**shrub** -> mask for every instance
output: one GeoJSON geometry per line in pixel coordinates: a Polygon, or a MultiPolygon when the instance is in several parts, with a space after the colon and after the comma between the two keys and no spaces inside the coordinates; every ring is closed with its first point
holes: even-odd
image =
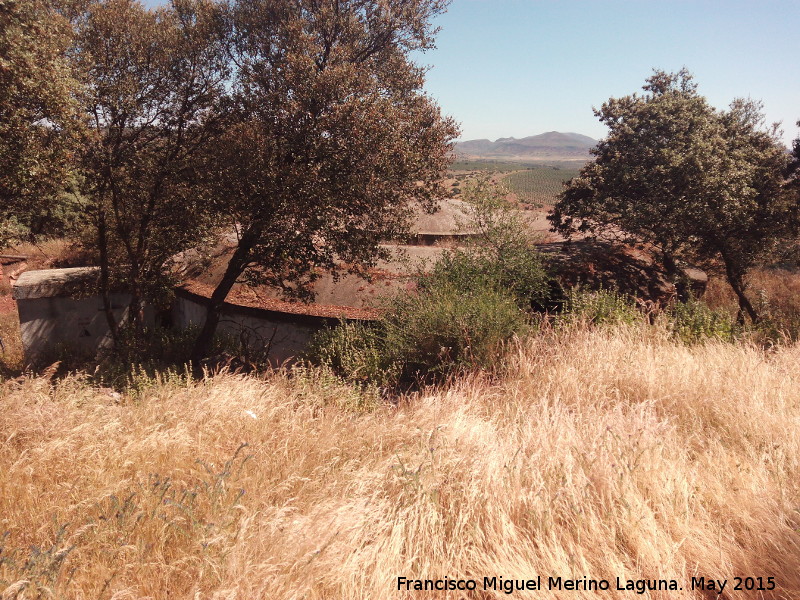
{"type": "Polygon", "coordinates": [[[482,178],[465,185],[463,196],[470,222],[461,224],[461,231],[472,234],[471,243],[465,248],[445,252],[429,274],[418,278],[421,288],[450,285],[462,290],[490,287],[511,294],[521,308],[528,309],[532,307],[546,306],[552,293],[552,279],[536,246],[536,241],[525,218],[505,198],[507,190],[492,184],[489,178],[482,178]]]}
{"type": "Polygon", "coordinates": [[[461,228],[474,235],[468,247],[444,252],[429,272],[420,271],[416,276],[417,294],[400,294],[386,305],[383,319],[374,327],[358,324],[342,324],[336,329],[323,331],[316,335],[306,356],[313,362],[327,367],[347,381],[384,386],[438,380],[455,372],[476,368],[494,370],[499,346],[526,328],[528,320],[524,311],[546,303],[552,294],[551,279],[529,233],[527,225],[505,199],[503,190],[494,187],[487,178],[465,185],[464,196],[471,222],[461,228]]]}
{"type": "Polygon", "coordinates": [[[733,341],[740,334],[740,329],[731,315],[723,310],[714,310],[704,303],[695,299],[690,299],[686,302],[675,302],[666,309],[667,325],[676,338],[686,343],[694,343],[707,339],[716,339],[728,341],[733,341]]]}
{"type": "Polygon", "coordinates": [[[342,322],[336,327],[319,331],[312,339],[305,353],[304,357],[313,363],[329,368],[334,374],[351,383],[373,384],[384,386],[394,384],[398,370],[388,360],[381,335],[382,327],[358,322],[342,322]]]}
{"type": "Polygon", "coordinates": [[[562,322],[569,322],[582,321],[597,324],[633,324],[639,322],[643,319],[642,313],[637,309],[634,299],[627,295],[611,290],[604,290],[590,291],[572,287],[567,294],[564,314],[558,319],[562,322]]]}
{"type": "Polygon", "coordinates": [[[479,285],[467,291],[446,283],[424,287],[415,295],[397,296],[382,324],[384,350],[390,363],[397,367],[401,379],[405,381],[416,378],[435,379],[453,372],[474,368],[494,369],[500,345],[525,329],[528,322],[512,297],[490,286],[479,285]]]}
{"type": "Polygon", "coordinates": [[[512,297],[484,284],[466,291],[445,282],[438,282],[419,289],[416,294],[398,296],[388,305],[383,319],[374,325],[344,323],[333,329],[322,330],[314,336],[304,357],[311,362],[326,367],[342,379],[365,386],[374,385],[389,387],[423,381],[437,381],[452,373],[475,368],[494,370],[501,345],[525,329],[528,321],[512,297]]]}
{"type": "Polygon", "coordinates": [[[551,281],[540,255],[535,249],[521,245],[505,247],[498,253],[475,249],[463,249],[445,251],[429,273],[418,277],[419,286],[423,289],[450,286],[460,290],[493,289],[511,296],[519,307],[526,310],[547,305],[552,295],[551,281]]]}

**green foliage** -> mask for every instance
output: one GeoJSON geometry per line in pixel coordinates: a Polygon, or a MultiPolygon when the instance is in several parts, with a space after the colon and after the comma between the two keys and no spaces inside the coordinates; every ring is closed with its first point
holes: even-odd
{"type": "Polygon", "coordinates": [[[397,296],[382,324],[384,350],[390,362],[399,368],[401,380],[440,378],[445,375],[464,370],[480,368],[492,371],[496,367],[501,345],[526,329],[527,321],[524,313],[520,311],[513,297],[490,287],[478,287],[467,290],[444,284],[422,288],[418,294],[397,296]]]}
{"type": "Polygon", "coordinates": [[[69,172],[70,154],[73,133],[80,120],[75,118],[73,96],[76,86],[66,59],[66,50],[70,40],[70,24],[59,13],[54,4],[45,0],[8,0],[0,3],[0,248],[29,234],[32,218],[52,205],[69,172]],[[5,222],[12,217],[20,227],[9,227],[5,222]]]}
{"type": "Polygon", "coordinates": [[[420,289],[417,294],[399,295],[390,303],[382,320],[374,324],[344,323],[335,329],[323,330],[314,337],[306,354],[311,362],[324,366],[343,379],[363,386],[374,385],[389,387],[421,381],[439,380],[452,373],[477,368],[491,370],[495,369],[499,349],[507,340],[527,329],[527,319],[512,297],[489,286],[479,286],[466,291],[441,280],[420,289]]]}
{"type": "Polygon", "coordinates": [[[0,217],[0,248],[3,248],[25,238],[29,237],[30,229],[24,223],[20,222],[17,214],[12,214],[4,218],[0,217]]]}
{"type": "Polygon", "coordinates": [[[549,218],[556,230],[567,236],[577,233],[619,237],[630,243],[646,243],[658,252],[669,275],[677,274],[676,261],[683,260],[709,268],[722,264],[727,280],[739,298],[740,309],[756,321],[759,317],[745,294],[747,272],[783,239],[791,238],[798,227],[798,197],[784,193],[782,187],[788,156],[774,128],[765,129],[760,105],[751,101],[735,100],[727,111],[717,111],[699,94],[690,74],[685,69],[676,74],[657,71],[644,85],[645,94],[610,99],[595,113],[609,128],[609,135],[594,149],[595,158],[570,182],[549,218]]]}
{"type": "Polygon", "coordinates": [[[505,199],[505,189],[494,186],[488,178],[480,178],[465,185],[463,199],[467,208],[468,222],[462,225],[462,230],[474,234],[466,247],[444,252],[428,274],[418,274],[418,284],[422,289],[452,286],[465,291],[484,288],[500,291],[513,297],[522,309],[546,305],[551,295],[551,278],[535,245],[535,239],[530,233],[523,213],[513,208],[505,199]]]}
{"type": "Polygon", "coordinates": [[[515,193],[520,201],[536,205],[552,204],[556,202],[558,196],[563,190],[565,183],[578,175],[578,169],[562,169],[554,167],[538,167],[514,172],[504,177],[502,181],[508,187],[511,192],[515,193]]]}
{"type": "Polygon", "coordinates": [[[208,199],[199,184],[201,150],[213,143],[219,131],[221,96],[225,93],[228,66],[221,39],[220,4],[198,0],[185,0],[152,10],[133,0],[100,0],[90,3],[76,23],[74,65],[85,87],[79,99],[90,130],[81,148],[79,182],[81,195],[86,201],[87,220],[91,226],[86,246],[98,251],[103,292],[117,287],[131,293],[130,314],[139,335],[144,329],[143,306],[146,301],[158,302],[172,283],[169,273],[173,256],[202,242],[213,221],[208,212],[208,199]]]}
{"type": "Polygon", "coordinates": [[[341,322],[338,326],[320,331],[313,337],[305,353],[306,357],[314,363],[329,368],[336,375],[351,383],[372,384],[383,386],[391,385],[396,381],[398,374],[396,365],[389,360],[386,352],[382,326],[359,322],[341,322]]]}
{"type": "Polygon", "coordinates": [[[550,298],[549,277],[540,256],[535,250],[519,247],[506,249],[503,262],[492,259],[488,254],[463,250],[446,251],[434,265],[430,274],[418,277],[418,284],[422,290],[450,286],[456,289],[468,290],[488,288],[511,296],[522,310],[529,310],[533,306],[541,306],[546,304],[550,298]]]}
{"type": "Polygon", "coordinates": [[[674,302],[666,310],[664,314],[668,327],[676,338],[688,344],[700,342],[707,339],[727,341],[734,341],[741,334],[742,330],[728,312],[720,310],[713,310],[701,301],[691,298],[686,302],[674,302]]]}
{"type": "Polygon", "coordinates": [[[208,317],[194,353],[201,358],[219,317],[219,306],[238,279],[275,286],[289,296],[311,299],[319,272],[362,271],[388,255],[381,242],[407,234],[414,208],[432,209],[447,193],[441,180],[452,158],[452,142],[459,130],[423,90],[424,72],[412,59],[412,53],[432,48],[435,29],[430,21],[447,6],[439,0],[404,0],[401,5],[375,0],[291,3],[238,0],[227,4],[228,47],[233,67],[230,99],[232,107],[222,141],[209,151],[205,179],[211,192],[211,209],[239,229],[238,244],[212,300],[208,317]]]}
{"type": "Polygon", "coordinates": [[[558,317],[558,322],[563,323],[588,322],[594,324],[624,324],[631,325],[642,322],[643,314],[639,311],[633,298],[612,290],[602,290],[591,291],[578,288],[571,288],[568,292],[563,314],[558,317]]]}
{"type": "MultiPolygon", "coordinates": [[[[686,302],[674,302],[662,310],[655,310],[649,314],[651,320],[655,325],[665,327],[674,338],[686,344],[698,343],[707,340],[734,341],[740,338],[744,331],[726,311],[711,309],[702,301],[691,298],[686,302]]],[[[596,325],[629,325],[644,324],[649,317],[642,312],[633,297],[611,290],[590,291],[574,288],[569,291],[564,313],[557,318],[557,322],[562,324],[589,323],[596,325]]]]}
{"type": "Polygon", "coordinates": [[[331,368],[335,373],[350,381],[388,385],[441,378],[455,372],[476,368],[493,370],[500,346],[514,336],[526,330],[528,322],[527,311],[550,300],[550,279],[522,216],[506,202],[503,190],[496,188],[486,177],[466,184],[464,195],[470,221],[461,225],[475,236],[468,247],[445,252],[429,271],[417,273],[417,294],[400,294],[386,305],[383,319],[373,326],[361,324],[343,324],[336,329],[319,333],[313,341],[308,355],[313,361],[331,368]]]}

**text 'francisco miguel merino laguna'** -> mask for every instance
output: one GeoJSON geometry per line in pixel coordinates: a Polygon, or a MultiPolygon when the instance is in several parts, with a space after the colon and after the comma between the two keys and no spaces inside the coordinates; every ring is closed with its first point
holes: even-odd
{"type": "Polygon", "coordinates": [[[634,580],[618,578],[612,581],[605,579],[593,579],[585,577],[578,579],[567,579],[560,577],[546,577],[538,576],[532,579],[515,579],[499,577],[484,577],[480,580],[470,579],[458,579],[446,577],[442,579],[409,579],[405,577],[397,577],[397,590],[413,591],[484,590],[502,591],[507,594],[512,594],[516,591],[527,591],[552,590],[575,591],[624,590],[639,594],[643,594],[649,591],[676,591],[682,589],[674,579],[640,579],[634,580]]]}

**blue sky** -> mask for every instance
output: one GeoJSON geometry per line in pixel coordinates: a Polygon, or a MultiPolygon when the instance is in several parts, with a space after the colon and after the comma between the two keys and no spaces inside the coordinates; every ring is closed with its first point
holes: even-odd
{"type": "Polygon", "coordinates": [[[591,111],[610,97],[638,92],[654,67],[675,72],[685,65],[694,75],[700,91],[716,107],[726,107],[736,96],[762,100],[768,122],[782,121],[786,143],[800,135],[796,122],[800,117],[800,1],[774,1],[645,0],[453,0],[447,13],[436,19],[441,30],[437,38],[437,49],[424,54],[419,61],[431,66],[426,87],[446,112],[462,123],[462,139],[520,137],[553,130],[579,132],[599,139],[606,132],[591,111]]]}
{"type": "MultiPolygon", "coordinates": [[[[800,0],[453,0],[447,12],[435,21],[441,28],[435,49],[417,58],[419,62],[430,66],[426,87],[444,111],[462,124],[462,139],[520,137],[554,130],[577,132],[600,139],[606,131],[594,116],[591,107],[599,107],[607,98],[638,92],[654,67],[674,72],[685,66],[694,74],[701,93],[716,107],[726,107],[736,96],[762,100],[768,122],[781,121],[787,145],[800,134],[796,123],[800,118],[800,0]]],[[[148,5],[160,4],[164,0],[145,0],[148,5]]]]}

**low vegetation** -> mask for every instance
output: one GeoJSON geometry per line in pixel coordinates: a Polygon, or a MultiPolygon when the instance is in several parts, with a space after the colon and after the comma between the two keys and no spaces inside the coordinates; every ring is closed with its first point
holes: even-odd
{"type": "Polygon", "coordinates": [[[488,177],[470,181],[464,188],[464,199],[472,234],[467,246],[446,251],[436,263],[416,274],[416,293],[399,295],[385,305],[382,319],[371,325],[345,325],[330,331],[322,331],[312,343],[306,358],[330,369],[347,381],[394,387],[441,380],[458,373],[479,368],[489,372],[493,371],[495,358],[505,344],[528,329],[532,322],[532,309],[547,306],[553,292],[552,279],[519,212],[509,206],[503,189],[493,186],[488,177]]]}
{"type": "Polygon", "coordinates": [[[496,172],[500,173],[516,171],[521,169],[534,168],[535,164],[513,161],[505,161],[486,159],[457,159],[450,166],[450,171],[458,174],[465,171],[496,172]]]}
{"type": "MultiPolygon", "coordinates": [[[[580,324],[545,330],[512,345],[495,359],[503,377],[490,380],[478,375],[454,381],[451,386],[400,397],[397,405],[378,402],[313,370],[264,377],[225,375],[198,381],[152,380],[135,399],[86,385],[81,379],[26,378],[7,382],[0,389],[0,504],[4,533],[0,540],[0,591],[8,598],[62,597],[247,598],[398,598],[397,578],[518,578],[549,577],[610,579],[609,592],[568,592],[574,598],[629,598],[631,592],[614,590],[616,579],[676,579],[682,591],[649,593],[655,599],[708,598],[699,590],[691,590],[691,577],[728,578],[727,598],[792,598],[800,594],[798,518],[800,495],[800,385],[797,347],[780,347],[768,353],[753,346],[713,342],[688,346],[673,340],[664,329],[640,325],[589,326],[580,324]],[[774,576],[777,589],[763,592],[731,591],[734,576],[774,576]]],[[[499,588],[466,597],[506,598],[499,588]]],[[[565,593],[546,589],[536,597],[562,598],[565,593]]],[[[442,592],[414,593],[415,598],[439,598],[442,592]]]]}
{"type": "Polygon", "coordinates": [[[0,160],[0,245],[30,241],[28,268],[96,263],[115,351],[79,364],[68,352],[37,375],[25,371],[15,309],[6,280],[0,289],[0,600],[59,598],[332,599],[456,597],[400,584],[409,580],[475,580],[476,590],[458,598],[508,598],[519,580],[544,580],[539,598],[630,598],[633,592],[658,600],[790,599],[800,597],[800,344],[797,272],[769,268],[781,251],[788,256],[800,230],[800,140],[790,157],[754,102],[738,100],[722,112],[698,95],[689,72],[654,72],[641,94],[610,100],[595,112],[611,129],[584,167],[477,161],[456,163],[443,185],[458,129],[424,91],[424,71],[411,59],[434,45],[433,19],[448,6],[440,0],[352,1],[312,3],[182,0],[154,10],[132,0],[93,0],[87,3],[1,2],[0,55],[9,57],[0,72],[0,160]],[[415,277],[414,290],[388,301],[375,323],[349,323],[318,333],[302,361],[278,371],[267,368],[249,351],[239,362],[215,333],[224,300],[236,282],[277,285],[289,296],[309,300],[320,273],[364,272],[386,256],[381,241],[406,234],[415,207],[431,208],[448,193],[462,197],[471,216],[468,240],[415,277]],[[663,306],[605,289],[564,289],[536,247],[524,211],[514,210],[500,181],[524,204],[555,204],[549,221],[563,236],[615,237],[662,263],[679,301],[663,306]],[[235,250],[209,302],[204,327],[177,334],[147,330],[143,307],[166,300],[175,255],[224,232],[235,230],[235,250]],[[716,273],[706,300],[693,299],[680,267],[692,263],[716,273]],[[113,322],[110,290],[129,292],[128,321],[113,322]]]}

